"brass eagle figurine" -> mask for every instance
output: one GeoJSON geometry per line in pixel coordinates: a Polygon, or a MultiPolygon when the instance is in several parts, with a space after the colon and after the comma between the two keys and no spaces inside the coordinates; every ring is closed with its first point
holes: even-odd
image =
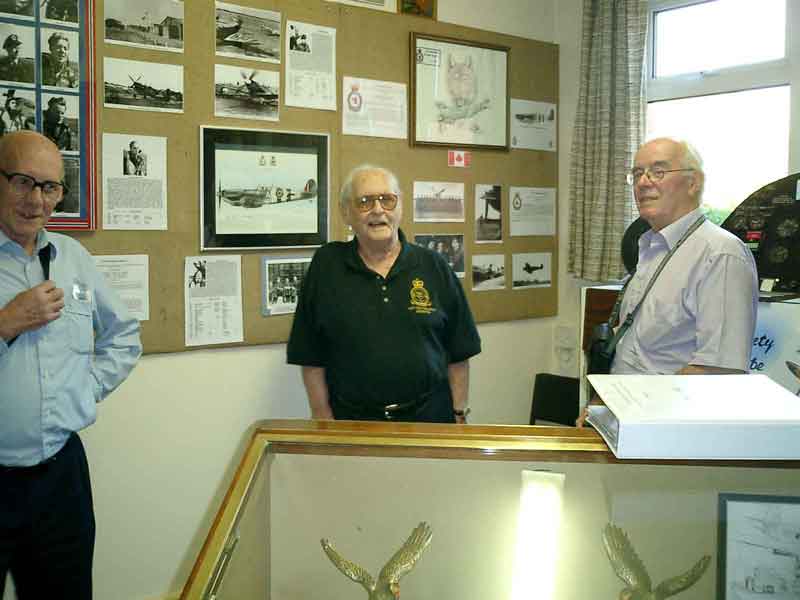
{"type": "Polygon", "coordinates": [[[687,571],[682,574],[665,580],[653,589],[650,577],[643,563],[636,553],[626,534],[621,528],[609,523],[603,531],[603,540],[605,549],[612,567],[618,577],[626,583],[626,587],[620,592],[619,600],[661,600],[677,594],[687,589],[696,583],[703,575],[707,569],[711,560],[710,556],[705,555],[687,571]]]}
{"type": "Polygon", "coordinates": [[[412,569],[432,538],[432,530],[427,523],[421,522],[414,530],[402,546],[391,558],[380,571],[377,581],[363,568],[341,556],[325,538],[320,541],[323,549],[331,561],[344,575],[363,586],[368,591],[368,600],[396,600],[400,598],[399,580],[412,569]]]}

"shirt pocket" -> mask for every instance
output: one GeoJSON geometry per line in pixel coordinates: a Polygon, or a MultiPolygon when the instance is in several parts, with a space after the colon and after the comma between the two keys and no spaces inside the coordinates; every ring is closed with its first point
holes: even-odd
{"type": "Polygon", "coordinates": [[[91,304],[77,301],[71,301],[66,304],[61,316],[64,321],[64,329],[67,336],[67,343],[71,350],[80,354],[91,354],[94,346],[91,304]]]}

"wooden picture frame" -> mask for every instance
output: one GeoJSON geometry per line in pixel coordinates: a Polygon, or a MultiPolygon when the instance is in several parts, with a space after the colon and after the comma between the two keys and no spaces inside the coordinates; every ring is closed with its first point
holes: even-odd
{"type": "Polygon", "coordinates": [[[413,32],[410,36],[410,51],[411,111],[409,139],[412,145],[424,145],[509,151],[509,74],[508,63],[510,48],[413,32]]]}
{"type": "Polygon", "coordinates": [[[201,250],[233,250],[321,246],[328,241],[329,153],[329,134],[200,126],[201,250]]]}
{"type": "Polygon", "coordinates": [[[800,576],[795,568],[800,559],[800,496],[787,496],[721,493],[719,497],[718,520],[718,558],[717,599],[722,600],[761,595],[765,597],[794,597],[800,587],[800,576]]]}

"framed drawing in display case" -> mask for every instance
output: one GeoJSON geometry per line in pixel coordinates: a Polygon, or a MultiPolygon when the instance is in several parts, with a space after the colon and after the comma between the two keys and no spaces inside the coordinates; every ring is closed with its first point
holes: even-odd
{"type": "Polygon", "coordinates": [[[66,191],[63,198],[55,207],[47,226],[51,230],[86,230],[96,228],[96,170],[95,165],[96,111],[94,93],[94,47],[93,42],[94,0],[18,0],[0,3],[0,136],[20,130],[37,130],[56,143],[64,161],[66,191]]]}
{"type": "Polygon", "coordinates": [[[328,134],[210,127],[201,126],[201,163],[201,250],[221,250],[260,249],[280,247],[316,247],[328,241],[329,139],[328,134]]]}
{"type": "Polygon", "coordinates": [[[729,493],[720,493],[719,497],[718,556],[717,598],[724,600],[749,597],[800,598],[800,496],[787,496],[729,493]]]}
{"type": "Polygon", "coordinates": [[[455,146],[509,151],[508,61],[510,49],[506,47],[454,39],[412,32],[410,41],[411,89],[411,101],[410,138],[412,145],[435,145],[451,147],[455,146]]]}

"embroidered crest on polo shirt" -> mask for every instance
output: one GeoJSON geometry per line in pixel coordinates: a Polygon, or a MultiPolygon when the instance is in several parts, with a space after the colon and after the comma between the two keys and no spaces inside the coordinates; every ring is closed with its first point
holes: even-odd
{"type": "Polygon", "coordinates": [[[416,278],[412,281],[412,287],[410,291],[410,296],[411,306],[408,307],[408,310],[414,311],[418,314],[430,314],[438,309],[432,307],[429,292],[425,289],[423,280],[416,278]]]}

